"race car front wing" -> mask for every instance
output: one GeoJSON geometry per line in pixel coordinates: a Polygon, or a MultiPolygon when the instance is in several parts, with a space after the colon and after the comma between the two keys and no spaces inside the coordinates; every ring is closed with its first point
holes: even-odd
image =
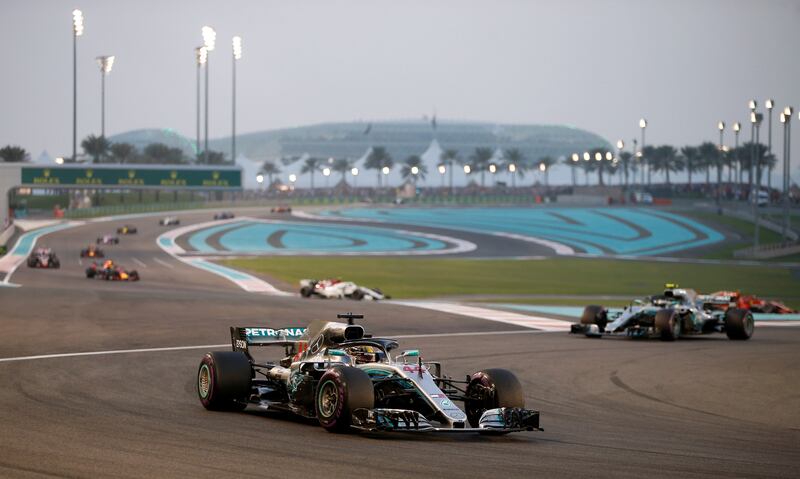
{"type": "Polygon", "coordinates": [[[352,419],[352,428],[366,432],[449,432],[458,433],[463,432],[476,433],[500,433],[543,430],[539,427],[539,412],[530,409],[503,407],[484,411],[482,415],[477,428],[461,427],[446,428],[436,427],[424,416],[418,412],[411,410],[378,408],[374,409],[358,409],[354,411],[352,419]]]}

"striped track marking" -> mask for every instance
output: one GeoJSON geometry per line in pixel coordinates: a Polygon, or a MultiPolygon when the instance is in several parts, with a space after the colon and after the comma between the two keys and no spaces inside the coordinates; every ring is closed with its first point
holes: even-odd
{"type": "MultiPolygon", "coordinates": [[[[109,355],[142,353],[163,352],[202,349],[209,349],[228,348],[232,345],[229,343],[218,344],[168,347],[95,351],[84,352],[62,353],[39,355],[14,357],[0,358],[0,363],[9,362],[15,362],[48,359],[53,359],[79,357],[109,355]]],[[[528,330],[473,332],[447,333],[417,334],[413,335],[400,335],[392,336],[393,339],[417,339],[470,336],[482,336],[541,333],[542,331],[528,330]]]]}
{"type": "Polygon", "coordinates": [[[137,258],[132,258],[132,260],[140,266],[144,268],[148,267],[147,266],[145,263],[137,258]]]}
{"type": "Polygon", "coordinates": [[[509,324],[544,331],[569,331],[570,327],[570,323],[565,321],[558,320],[540,316],[535,316],[472,306],[468,306],[455,303],[424,301],[386,301],[389,303],[432,310],[509,324]]]}
{"type": "Polygon", "coordinates": [[[4,256],[0,260],[0,273],[5,272],[6,274],[2,282],[5,285],[11,285],[10,280],[12,276],[19,266],[23,264],[30,253],[34,248],[39,238],[51,233],[83,224],[82,222],[70,221],[47,226],[29,231],[21,235],[18,239],[14,247],[4,256]]]}
{"type": "Polygon", "coordinates": [[[153,260],[161,265],[170,269],[174,269],[174,266],[171,264],[158,258],[154,257],[153,260]]]}
{"type": "Polygon", "coordinates": [[[511,233],[497,232],[492,234],[495,236],[513,239],[541,245],[551,249],[558,255],[563,255],[567,256],[576,254],[574,249],[564,244],[553,241],[530,236],[511,233]]]}

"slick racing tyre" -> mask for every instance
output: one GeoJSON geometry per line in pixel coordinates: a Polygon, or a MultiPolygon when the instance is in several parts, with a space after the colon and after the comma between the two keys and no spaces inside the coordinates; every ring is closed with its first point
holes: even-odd
{"type": "Polygon", "coordinates": [[[681,320],[673,309],[662,309],[657,312],[655,317],[654,324],[656,332],[662,341],[674,341],[679,338],[681,331],[681,320]]]}
{"type": "Polygon", "coordinates": [[[244,353],[237,351],[220,351],[206,353],[199,366],[197,380],[197,391],[199,399],[205,408],[209,410],[241,410],[246,407],[250,388],[252,370],[249,359],[244,353]]]}
{"type": "Polygon", "coordinates": [[[607,312],[604,307],[597,305],[590,305],[585,307],[584,311],[581,318],[581,324],[586,325],[596,324],[601,332],[605,331],[605,327],[608,321],[607,316],[607,312]]]}
{"type": "Polygon", "coordinates": [[[356,289],[351,295],[351,299],[359,301],[365,298],[364,292],[359,289],[356,289]]]}
{"type": "Polygon", "coordinates": [[[353,411],[362,408],[370,409],[374,408],[374,390],[372,382],[367,373],[355,367],[337,366],[326,371],[318,382],[315,398],[315,408],[318,421],[328,432],[345,432],[351,424],[353,411]]]}
{"type": "Polygon", "coordinates": [[[305,286],[301,288],[300,293],[303,298],[308,298],[312,296],[313,291],[312,287],[306,286],[305,286]]]}
{"type": "Polygon", "coordinates": [[[128,273],[129,275],[129,281],[138,281],[141,279],[137,270],[133,270],[128,273]]]}
{"type": "Polygon", "coordinates": [[[749,310],[735,308],[727,310],[724,321],[725,321],[725,331],[729,339],[736,340],[746,340],[750,339],[754,331],[754,319],[752,314],[749,310]]]}
{"type": "Polygon", "coordinates": [[[510,371],[503,369],[487,369],[474,373],[471,377],[466,390],[465,410],[470,425],[474,428],[478,428],[481,415],[487,410],[502,407],[510,407],[525,408],[525,403],[523,389],[517,377],[510,371]]]}
{"type": "Polygon", "coordinates": [[[96,275],[96,270],[91,268],[87,268],[86,271],[86,277],[89,278],[94,278],[96,275]]]}

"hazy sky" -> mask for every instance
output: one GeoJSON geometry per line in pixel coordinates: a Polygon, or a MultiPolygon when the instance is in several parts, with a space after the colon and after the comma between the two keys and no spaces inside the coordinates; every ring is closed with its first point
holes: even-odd
{"type": "Polygon", "coordinates": [[[218,30],[217,50],[211,54],[211,137],[230,135],[231,36],[242,35],[245,55],[239,64],[239,133],[330,121],[418,118],[436,109],[442,123],[449,118],[501,122],[571,125],[593,131],[612,141],[637,137],[639,116],[649,118],[648,142],[682,144],[717,139],[716,121],[746,121],[748,99],[774,97],[778,106],[800,106],[800,0],[675,0],[447,1],[425,0],[386,1],[348,0],[242,1],[0,0],[0,145],[18,143],[37,156],[44,148],[53,156],[70,154],[72,127],[72,8],[83,9],[86,29],[78,44],[79,139],[100,129],[100,74],[94,58],[104,53],[118,58],[108,79],[107,135],[138,128],[171,127],[193,139],[195,132],[195,47],[201,44],[200,27],[207,23],[218,30]]]}

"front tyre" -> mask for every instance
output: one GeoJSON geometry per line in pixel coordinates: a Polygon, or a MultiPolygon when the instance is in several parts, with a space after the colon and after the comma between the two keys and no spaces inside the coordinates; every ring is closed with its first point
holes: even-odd
{"type": "Polygon", "coordinates": [[[348,430],[352,420],[352,415],[355,410],[363,408],[370,409],[374,408],[374,390],[372,382],[368,374],[360,369],[347,366],[338,366],[327,370],[319,380],[315,397],[315,408],[318,421],[328,432],[344,432],[348,430]]]}
{"type": "Polygon", "coordinates": [[[655,317],[654,324],[656,332],[662,341],[674,341],[679,338],[681,331],[681,322],[676,312],[672,309],[662,309],[657,312],[655,317]]]}
{"type": "Polygon", "coordinates": [[[474,428],[479,427],[479,421],[481,416],[486,410],[504,407],[525,408],[525,402],[523,390],[520,382],[512,372],[504,369],[487,369],[474,373],[471,377],[466,390],[465,410],[470,425],[474,428]]]}
{"type": "Polygon", "coordinates": [[[244,353],[237,351],[220,351],[206,353],[200,364],[197,377],[197,391],[199,399],[205,408],[209,410],[241,410],[245,408],[250,390],[252,371],[250,361],[244,353]]]}
{"type": "Polygon", "coordinates": [[[746,340],[750,339],[754,331],[754,319],[752,314],[749,310],[735,308],[727,310],[724,318],[725,324],[725,332],[729,339],[734,340],[746,340]]]}
{"type": "Polygon", "coordinates": [[[590,305],[585,307],[584,311],[581,317],[581,325],[587,325],[596,324],[598,327],[600,332],[604,332],[608,321],[607,312],[603,306],[595,305],[590,305]]]}

